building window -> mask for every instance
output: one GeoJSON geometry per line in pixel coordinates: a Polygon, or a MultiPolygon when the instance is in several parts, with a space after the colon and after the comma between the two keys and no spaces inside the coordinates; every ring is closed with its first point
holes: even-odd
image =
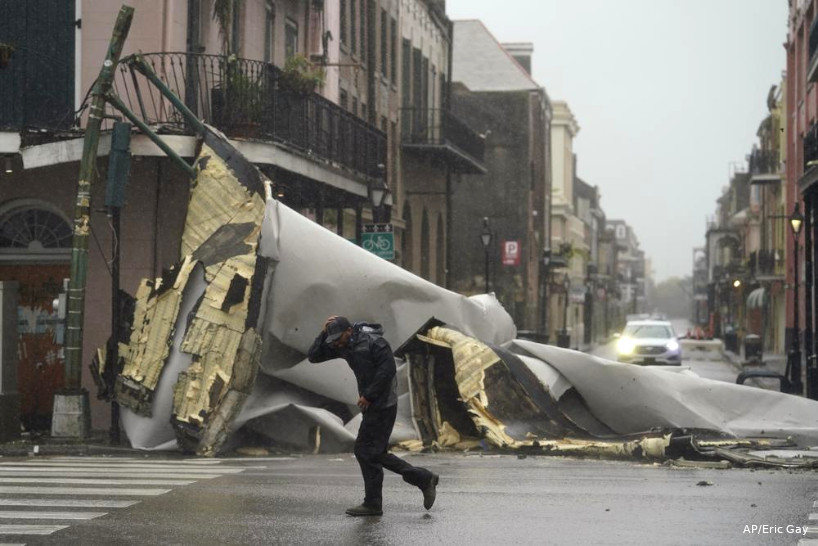
{"type": "Polygon", "coordinates": [[[407,39],[403,39],[402,46],[402,73],[401,92],[403,107],[409,107],[411,103],[411,64],[412,60],[411,45],[410,41],[407,39]]]}
{"type": "Polygon", "coordinates": [[[264,39],[264,61],[269,63],[273,61],[274,49],[274,31],[275,11],[275,7],[272,0],[268,0],[265,4],[265,16],[264,39]]]}
{"type": "Polygon", "coordinates": [[[206,14],[203,18],[203,7],[200,0],[193,0],[188,3],[187,41],[187,51],[193,53],[199,53],[204,52],[204,46],[201,38],[204,34],[202,21],[210,20],[206,14]]]}
{"type": "Polygon", "coordinates": [[[240,54],[240,39],[241,7],[242,3],[241,0],[233,0],[232,13],[231,49],[233,53],[240,54]]]}
{"type": "Polygon", "coordinates": [[[397,58],[398,54],[397,49],[397,25],[396,21],[393,17],[390,22],[390,44],[391,54],[390,77],[393,84],[397,85],[397,58]]]}
{"type": "MultiPolygon", "coordinates": [[[[365,4],[366,0],[360,0],[359,10],[360,30],[360,56],[362,60],[365,59],[367,53],[366,49],[368,36],[367,35],[367,23],[369,16],[365,8],[365,4]]],[[[372,7],[371,13],[374,18],[374,7],[372,7]]]]}
{"type": "Polygon", "coordinates": [[[397,175],[397,152],[398,148],[397,143],[397,124],[393,121],[390,125],[390,132],[388,138],[389,162],[389,168],[390,184],[392,185],[396,184],[395,178],[397,175]]]}
{"type": "Polygon", "coordinates": [[[353,97],[352,100],[352,111],[353,115],[358,116],[358,101],[357,97],[353,97]]]}
{"type": "Polygon", "coordinates": [[[431,75],[430,73],[428,84],[430,96],[430,104],[432,108],[439,108],[439,101],[438,103],[439,95],[437,94],[438,84],[437,69],[433,64],[431,67],[431,75]]]}
{"type": "Polygon", "coordinates": [[[348,9],[347,0],[340,0],[340,42],[345,45],[347,44],[348,36],[347,27],[348,20],[348,15],[347,13],[348,9]]]}
{"type": "Polygon", "coordinates": [[[21,207],[10,210],[0,220],[0,249],[34,250],[51,249],[70,249],[72,245],[73,227],[56,213],[39,207],[21,207]]]}
{"type": "Polygon", "coordinates": [[[381,71],[384,78],[386,78],[388,74],[388,53],[387,16],[386,11],[381,9],[380,32],[381,71]]]}
{"type": "Polygon", "coordinates": [[[422,62],[423,58],[420,49],[416,48],[413,48],[412,62],[411,66],[412,74],[411,80],[412,84],[411,103],[417,109],[423,109],[422,98],[422,62]]]}
{"type": "Polygon", "coordinates": [[[350,11],[350,50],[354,55],[357,51],[357,22],[358,2],[355,0],[351,0],[350,11]]]}
{"type": "Polygon", "coordinates": [[[285,30],[285,51],[286,59],[289,59],[298,53],[298,23],[291,18],[287,18],[285,30]]]}
{"type": "Polygon", "coordinates": [[[348,95],[346,91],[347,90],[341,89],[339,93],[339,106],[345,110],[345,111],[348,110],[348,95]]]}
{"type": "Polygon", "coordinates": [[[416,102],[424,111],[429,108],[429,61],[426,57],[421,55],[421,58],[419,63],[419,67],[416,67],[416,72],[419,77],[419,94],[416,102]]]}
{"type": "Polygon", "coordinates": [[[439,76],[439,89],[440,103],[440,107],[444,109],[449,109],[447,90],[446,83],[446,76],[444,72],[441,72],[439,76]]]}

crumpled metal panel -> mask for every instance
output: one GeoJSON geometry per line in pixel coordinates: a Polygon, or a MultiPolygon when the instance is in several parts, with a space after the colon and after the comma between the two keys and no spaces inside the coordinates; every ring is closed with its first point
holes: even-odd
{"type": "Polygon", "coordinates": [[[509,345],[510,350],[531,355],[547,363],[564,375],[586,402],[590,410],[612,430],[619,434],[632,434],[657,428],[713,431],[735,438],[791,438],[797,445],[810,446],[818,444],[818,402],[802,397],[726,382],[706,379],[687,373],[677,367],[651,366],[643,367],[608,361],[589,355],[523,340],[515,340],[509,345]]]}
{"type": "MultiPolygon", "coordinates": [[[[265,208],[264,198],[237,178],[224,159],[205,142],[197,159],[198,175],[192,186],[182,241],[183,259],[160,282],[143,281],[137,299],[133,332],[126,352],[125,366],[117,382],[117,400],[138,415],[150,417],[154,393],[171,352],[176,332],[173,326],[185,328],[178,350],[191,358],[181,373],[172,388],[172,410],[170,420],[180,447],[186,451],[212,456],[225,443],[231,424],[251,392],[259,365],[262,343],[256,327],[259,307],[250,302],[260,294],[266,268],[265,260],[257,257],[258,240],[265,208]],[[188,296],[197,300],[186,305],[192,309],[190,317],[178,317],[188,277],[197,265],[202,265],[205,282],[204,291],[188,296]]],[[[154,428],[152,424],[140,422],[142,430],[154,428]]],[[[126,416],[124,422],[138,422],[126,416]]],[[[225,143],[217,139],[216,148],[225,143]]]]}
{"type": "MultiPolygon", "coordinates": [[[[255,329],[249,329],[238,338],[238,345],[233,353],[233,339],[229,340],[227,349],[223,348],[206,352],[207,356],[179,376],[179,380],[174,388],[174,413],[173,422],[180,445],[184,450],[195,451],[198,455],[214,456],[227,440],[233,421],[239,413],[251,392],[258,368],[261,351],[261,341],[255,329]]],[[[227,338],[237,338],[236,333],[227,333],[227,338]]],[[[213,347],[220,341],[214,338],[213,347]]]]}
{"type": "Polygon", "coordinates": [[[182,292],[195,263],[189,258],[173,268],[166,277],[153,280],[143,280],[137,292],[133,326],[130,342],[126,347],[120,346],[120,352],[124,357],[123,369],[115,384],[115,395],[118,402],[140,415],[150,416],[152,399],[161,374],[169,354],[174,327],[180,304],[182,292]]]}
{"type": "MultiPolygon", "coordinates": [[[[454,368],[454,377],[460,396],[481,436],[494,446],[506,448],[518,448],[538,444],[540,440],[576,436],[584,432],[563,418],[556,409],[556,402],[551,398],[545,385],[536,380],[521,361],[514,364],[516,357],[510,354],[501,357],[499,350],[450,328],[432,327],[424,335],[418,334],[417,339],[433,345],[447,347],[451,350],[454,368]]],[[[451,431],[452,423],[444,420],[438,428],[437,445],[444,445],[456,442],[451,431]]],[[[442,359],[438,358],[435,365],[442,364],[442,359]]]]}
{"type": "MultiPolygon", "coordinates": [[[[482,440],[495,447],[544,454],[616,458],[681,459],[689,466],[713,464],[715,458],[729,464],[807,468],[818,467],[818,457],[808,461],[782,457],[779,453],[765,455],[750,451],[797,445],[789,435],[782,438],[782,426],[794,418],[802,424],[809,420],[806,415],[793,416],[791,410],[766,432],[762,422],[756,422],[757,429],[744,429],[762,435],[773,433],[780,438],[736,438],[731,431],[743,419],[723,404],[740,394],[731,404],[735,408],[749,401],[754,392],[748,388],[667,371],[636,368],[617,363],[607,363],[588,355],[526,341],[515,340],[501,347],[488,345],[445,326],[420,328],[415,337],[425,348],[409,341],[396,352],[410,361],[414,404],[433,409],[432,423],[415,415],[421,425],[422,442],[403,442],[404,449],[418,450],[428,447],[464,449],[474,439],[462,437],[474,431],[460,421],[443,418],[446,407],[450,418],[454,415],[449,402],[440,398],[452,395],[445,390],[446,374],[440,369],[449,366],[464,405],[482,440]],[[678,382],[685,389],[690,389],[690,399],[663,403],[668,394],[661,386],[655,391],[632,386],[634,373],[666,380],[668,389],[678,382]],[[616,431],[604,423],[621,423],[634,403],[641,409],[629,425],[616,431]],[[714,426],[716,414],[705,399],[712,396],[722,420],[720,426],[714,426]],[[634,389],[624,400],[617,389],[622,380],[634,389]],[[595,397],[589,407],[581,396],[594,390],[595,397]],[[568,384],[563,372],[579,384],[568,384]],[[602,407],[602,414],[594,417],[592,410],[602,407]],[[524,350],[528,356],[514,353],[508,349],[524,350]],[[723,389],[726,398],[710,392],[723,389]],[[450,350],[450,363],[441,349],[450,350]],[[601,402],[599,391],[610,394],[601,402]],[[569,398],[570,404],[560,403],[563,398],[569,398]]],[[[779,393],[771,393],[781,404],[802,405],[804,401],[779,393]]],[[[781,412],[768,406],[764,410],[774,415],[781,412]]],[[[650,383],[659,387],[662,381],[650,383]]]]}

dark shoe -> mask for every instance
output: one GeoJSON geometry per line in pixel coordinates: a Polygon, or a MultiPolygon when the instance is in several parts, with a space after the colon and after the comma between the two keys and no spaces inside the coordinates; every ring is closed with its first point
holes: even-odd
{"type": "Polygon", "coordinates": [[[382,509],[378,507],[365,504],[361,504],[361,505],[347,509],[346,514],[353,516],[379,516],[383,514],[382,509]]]}
{"type": "Polygon", "coordinates": [[[424,502],[423,503],[425,509],[429,510],[433,505],[435,501],[436,497],[436,487],[439,481],[439,475],[433,473],[428,485],[422,489],[424,502]]]}

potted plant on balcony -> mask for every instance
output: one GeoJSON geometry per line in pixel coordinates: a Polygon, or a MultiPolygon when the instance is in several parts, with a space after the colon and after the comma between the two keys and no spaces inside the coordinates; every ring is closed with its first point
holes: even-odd
{"type": "Polygon", "coordinates": [[[260,122],[264,112],[265,96],[262,75],[255,75],[248,72],[232,54],[226,61],[223,80],[211,90],[211,96],[213,116],[213,122],[233,135],[253,138],[260,132],[260,122]]]}
{"type": "Polygon", "coordinates": [[[305,95],[314,92],[316,88],[324,84],[326,74],[323,67],[313,65],[303,54],[296,54],[287,59],[284,67],[279,76],[279,87],[282,92],[300,95],[305,95]]]}
{"type": "Polygon", "coordinates": [[[14,44],[0,42],[0,69],[5,69],[8,65],[9,61],[15,50],[14,44]]]}

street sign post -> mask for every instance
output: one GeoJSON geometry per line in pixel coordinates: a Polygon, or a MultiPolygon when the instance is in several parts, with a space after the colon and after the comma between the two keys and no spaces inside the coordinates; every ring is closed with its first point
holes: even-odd
{"type": "Polygon", "coordinates": [[[395,260],[393,224],[366,224],[362,226],[361,239],[361,247],[386,260],[395,260]]]}

